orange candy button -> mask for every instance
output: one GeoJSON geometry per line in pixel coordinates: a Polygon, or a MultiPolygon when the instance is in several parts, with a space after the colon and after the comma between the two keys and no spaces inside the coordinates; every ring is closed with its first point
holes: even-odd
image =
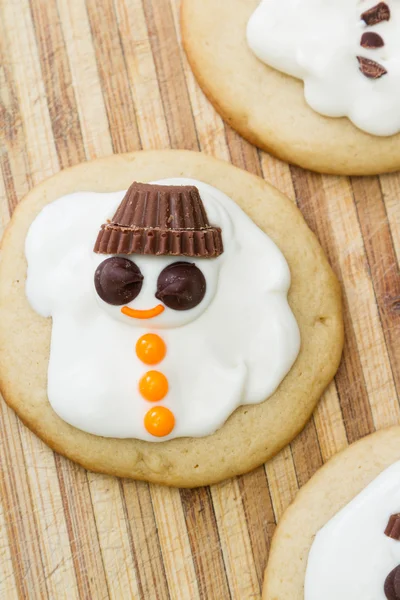
{"type": "Polygon", "coordinates": [[[142,396],[147,400],[151,402],[157,402],[163,399],[167,395],[169,386],[167,378],[161,373],[157,371],[148,371],[141,379],[139,383],[139,390],[142,396]]]}
{"type": "Polygon", "coordinates": [[[147,431],[152,435],[158,437],[164,437],[171,433],[175,424],[175,418],[172,412],[168,408],[161,406],[156,406],[147,412],[144,419],[144,424],[147,431]]]}
{"type": "Polygon", "coordinates": [[[166,352],[166,347],[165,343],[158,335],[149,333],[139,338],[136,345],[136,353],[139,359],[144,363],[150,365],[154,365],[159,363],[165,358],[166,352]]]}

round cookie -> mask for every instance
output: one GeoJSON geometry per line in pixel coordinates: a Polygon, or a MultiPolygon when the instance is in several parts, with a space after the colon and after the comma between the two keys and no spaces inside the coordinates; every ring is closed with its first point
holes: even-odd
{"type": "MultiPolygon", "coordinates": [[[[387,469],[400,460],[400,427],[393,427],[370,435],[357,442],[337,455],[318,471],[302,489],[282,518],[274,535],[264,581],[263,600],[304,600],[304,590],[306,571],[311,548],[318,532],[380,475],[387,469]]],[[[385,528],[391,514],[384,512],[383,516],[377,515],[377,530],[373,534],[382,540],[388,539],[389,548],[385,548],[387,556],[400,554],[400,542],[394,542],[384,536],[385,528]],[[395,544],[395,552],[390,548],[389,543],[395,544]]],[[[383,588],[385,579],[392,567],[377,575],[380,579],[376,582],[384,599],[383,588]]],[[[357,512],[361,511],[363,506],[368,506],[368,498],[372,498],[371,494],[352,509],[357,512]]],[[[319,557],[326,547],[326,538],[318,547],[319,557]]],[[[327,567],[333,577],[337,577],[331,560],[327,567]]],[[[395,498],[393,512],[398,512],[398,505],[395,498]]],[[[384,490],[390,490],[386,483],[380,486],[384,490]]],[[[373,554],[379,554],[379,546],[374,546],[377,551],[373,554]]],[[[352,558],[348,562],[351,571],[352,558]]],[[[346,529],[341,521],[341,530],[346,529]]],[[[396,467],[398,473],[399,463],[396,467]]],[[[370,571],[375,572],[373,567],[370,571]]]]}
{"type": "Polygon", "coordinates": [[[0,268],[0,388],[6,401],[18,414],[24,423],[55,450],[91,470],[165,484],[188,487],[208,484],[251,470],[275,454],[303,428],[323,391],[333,377],[339,364],[343,342],[343,324],[339,285],[315,237],[306,225],[300,212],[286,197],[262,180],[230,165],[202,154],[185,151],[159,151],[121,155],[82,164],[62,172],[33,189],[17,207],[3,240],[0,268]],[[200,180],[217,188],[232,198],[277,245],[287,260],[292,276],[289,303],[299,325],[302,343],[299,355],[294,365],[275,393],[262,404],[239,407],[217,432],[204,438],[180,438],[156,443],[135,439],[122,439],[99,437],[74,428],[58,417],[49,404],[47,396],[47,374],[50,348],[51,320],[42,317],[32,310],[25,293],[26,269],[24,246],[28,229],[43,207],[60,197],[77,191],[108,192],[127,189],[134,180],[148,182],[171,177],[186,177],[200,180]]]}
{"type": "Polygon", "coordinates": [[[244,137],[252,143],[286,161],[306,168],[324,173],[355,175],[369,175],[398,170],[400,166],[400,134],[384,137],[373,136],[360,130],[346,118],[331,118],[322,116],[310,108],[304,98],[303,82],[272,68],[261,62],[249,48],[246,38],[247,23],[259,4],[259,0],[183,0],[181,14],[183,42],[192,69],[201,87],[222,117],[244,137]]]}

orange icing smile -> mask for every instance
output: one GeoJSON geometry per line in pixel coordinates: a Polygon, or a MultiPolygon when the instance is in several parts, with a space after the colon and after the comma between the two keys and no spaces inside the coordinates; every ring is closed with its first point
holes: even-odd
{"type": "Polygon", "coordinates": [[[141,310],[135,309],[125,306],[121,308],[121,312],[125,315],[133,318],[142,319],[150,319],[155,317],[161,314],[165,310],[164,306],[160,304],[151,309],[145,310],[141,310]]]}

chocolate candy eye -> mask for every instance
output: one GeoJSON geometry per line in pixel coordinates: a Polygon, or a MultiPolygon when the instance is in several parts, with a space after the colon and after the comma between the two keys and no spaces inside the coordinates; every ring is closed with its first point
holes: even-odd
{"type": "Polygon", "coordinates": [[[206,281],[202,272],[195,264],[183,262],[177,262],[170,265],[163,270],[158,277],[156,298],[160,300],[168,307],[172,309],[181,311],[191,309],[198,305],[203,299],[206,291],[206,281]]]}
{"type": "Polygon", "coordinates": [[[103,261],[96,270],[94,278],[95,287],[98,294],[103,301],[112,305],[122,305],[127,304],[137,297],[142,288],[143,276],[137,265],[128,259],[120,257],[112,257],[103,261]]]}
{"type": "Polygon", "coordinates": [[[390,572],[385,581],[384,586],[384,591],[385,595],[388,600],[400,600],[400,565],[394,569],[390,572]]]}

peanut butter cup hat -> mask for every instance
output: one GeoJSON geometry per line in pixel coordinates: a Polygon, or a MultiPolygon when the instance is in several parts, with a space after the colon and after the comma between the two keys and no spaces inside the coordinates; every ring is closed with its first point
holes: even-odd
{"type": "Polygon", "coordinates": [[[166,255],[209,258],[218,257],[223,251],[221,229],[209,224],[207,214],[198,190],[195,186],[173,186],[137,183],[131,185],[111,221],[102,225],[95,244],[94,252],[104,254],[129,254],[166,255]]]}

